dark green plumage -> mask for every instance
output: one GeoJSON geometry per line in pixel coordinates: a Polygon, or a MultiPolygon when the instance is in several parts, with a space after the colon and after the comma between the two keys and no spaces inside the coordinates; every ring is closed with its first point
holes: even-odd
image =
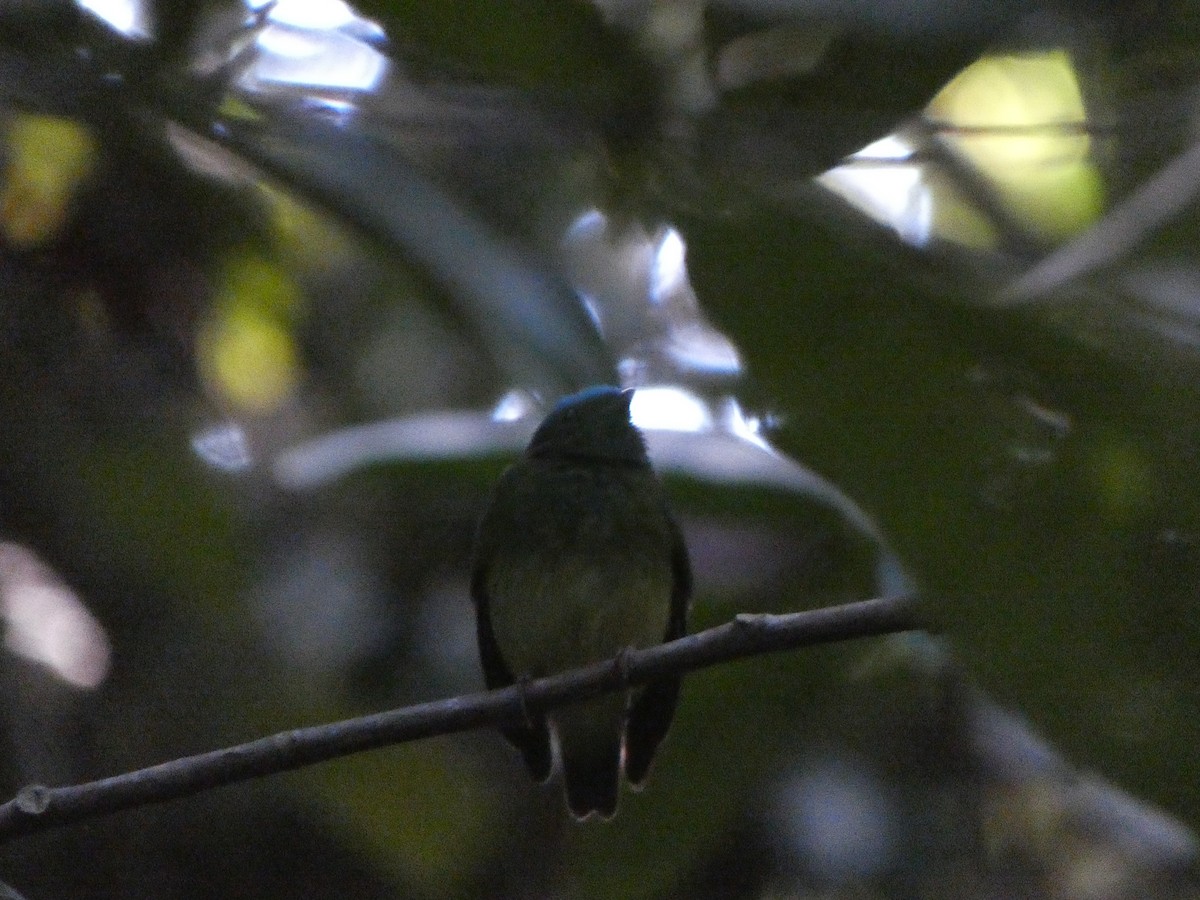
{"type": "MultiPolygon", "coordinates": [[[[503,473],[480,524],[472,580],[481,657],[487,685],[493,688],[614,657],[624,649],[652,645],[684,635],[691,580],[685,544],[669,511],[661,484],[650,466],[642,436],[629,420],[630,391],[594,387],[563,400],[538,428],[523,459],[503,473]]],[[[641,784],[673,717],[679,689],[679,678],[664,678],[627,694],[608,695],[532,717],[530,723],[503,729],[535,779],[545,782],[553,770],[552,732],[557,735],[567,800],[572,813],[581,818],[595,812],[606,818],[615,813],[622,767],[631,784],[641,784]]]]}

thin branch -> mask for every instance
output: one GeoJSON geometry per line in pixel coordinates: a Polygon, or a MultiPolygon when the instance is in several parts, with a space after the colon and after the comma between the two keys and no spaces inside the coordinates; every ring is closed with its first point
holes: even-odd
{"type": "Polygon", "coordinates": [[[328,724],[292,730],[245,743],[82,784],[54,788],[37,785],[26,787],[13,799],[0,806],[0,841],[116,811],[187,797],[212,788],[298,768],[368,750],[434,736],[521,720],[529,710],[540,711],[654,679],[770,652],[921,628],[914,598],[896,596],[783,615],[740,615],[729,623],[652,648],[628,651],[622,657],[505,689],[450,698],[328,724]]]}

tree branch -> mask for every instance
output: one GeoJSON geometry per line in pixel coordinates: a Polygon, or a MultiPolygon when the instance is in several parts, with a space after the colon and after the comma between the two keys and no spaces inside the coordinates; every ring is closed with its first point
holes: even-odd
{"type": "Polygon", "coordinates": [[[62,787],[28,786],[0,807],[0,841],[116,811],[186,797],[208,789],[302,767],[375,748],[481,727],[522,720],[528,710],[540,711],[654,679],[766,653],[920,628],[915,600],[911,596],[876,599],[785,615],[739,615],[732,622],[655,647],[628,651],[623,657],[500,690],[455,697],[347,720],[283,732],[243,744],[207,752],[83,784],[62,787]]]}

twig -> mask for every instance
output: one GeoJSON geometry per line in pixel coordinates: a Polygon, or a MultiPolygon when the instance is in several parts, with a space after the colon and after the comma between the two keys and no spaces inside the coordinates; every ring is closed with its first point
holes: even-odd
{"type": "Polygon", "coordinates": [[[522,719],[527,710],[540,711],[670,674],[680,673],[759,654],[920,628],[915,600],[909,597],[892,597],[784,615],[740,615],[731,622],[657,647],[629,651],[619,658],[501,690],[455,697],[347,720],[283,732],[243,744],[191,756],[91,782],[64,787],[28,786],[0,807],[0,841],[112,812],[194,795],[211,788],[294,769],[375,748],[522,719]]]}

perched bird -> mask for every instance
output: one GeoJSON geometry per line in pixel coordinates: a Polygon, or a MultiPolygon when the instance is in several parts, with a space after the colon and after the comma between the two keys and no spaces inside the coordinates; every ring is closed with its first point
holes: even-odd
{"type": "MultiPolygon", "coordinates": [[[[691,576],[685,542],[667,506],[664,490],[650,465],[642,435],[630,420],[631,391],[596,386],[561,400],[537,429],[523,457],[502,475],[478,529],[471,589],[476,609],[479,647],[487,686],[494,688],[615,657],[626,649],[653,645],[685,635],[691,576]]],[[[531,715],[526,723],[504,727],[504,735],[520,751],[534,779],[548,781],[554,767],[552,735],[556,738],[568,807],[580,819],[594,812],[607,819],[615,813],[622,768],[631,784],[641,785],[673,718],[680,685],[678,677],[666,677],[638,688],[531,715]]]]}

